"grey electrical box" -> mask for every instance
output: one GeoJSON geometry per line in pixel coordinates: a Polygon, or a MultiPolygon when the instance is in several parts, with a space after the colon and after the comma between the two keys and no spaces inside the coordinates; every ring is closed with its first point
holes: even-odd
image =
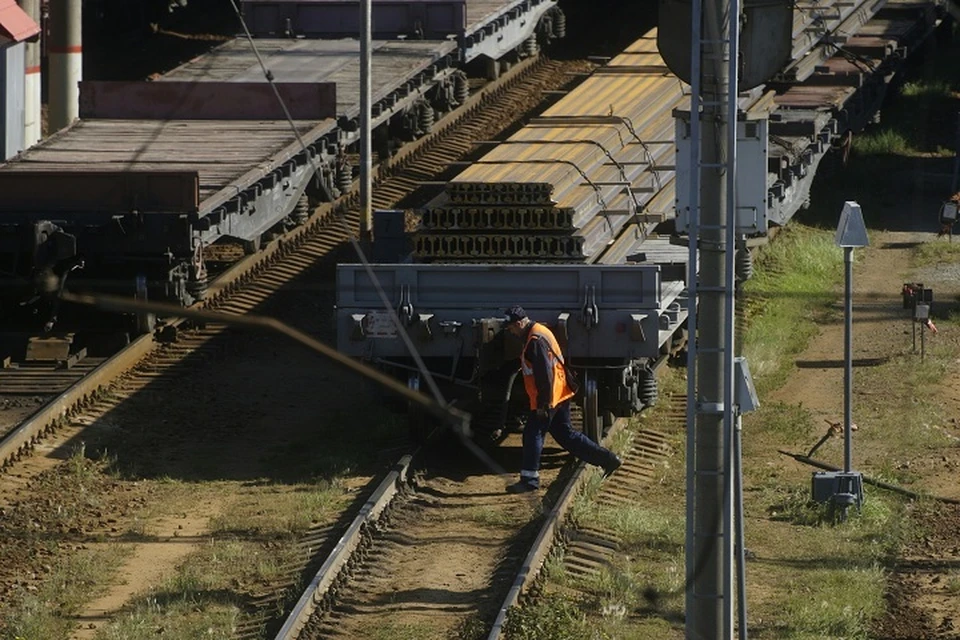
{"type": "MultiPolygon", "coordinates": [[[[768,229],[767,206],[768,122],[766,118],[738,121],[736,186],[737,192],[737,234],[750,236],[765,235],[768,229]]],[[[690,166],[691,142],[689,112],[678,112],[676,120],[676,229],[678,233],[688,234],[690,217],[690,188],[693,172],[697,169],[690,166]]],[[[705,127],[701,127],[701,135],[710,130],[705,127]]]]}
{"type": "Polygon", "coordinates": [[[862,474],[854,472],[830,471],[828,472],[813,472],[812,477],[812,499],[820,504],[831,501],[842,506],[855,504],[859,507],[863,500],[863,491],[862,474]]]}

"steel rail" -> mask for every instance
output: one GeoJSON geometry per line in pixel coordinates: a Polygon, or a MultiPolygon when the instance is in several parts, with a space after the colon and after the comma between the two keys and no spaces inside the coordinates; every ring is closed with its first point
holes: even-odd
{"type": "Polygon", "coordinates": [[[306,588],[276,636],[274,640],[295,640],[316,610],[321,607],[336,584],[338,578],[362,543],[365,534],[378,521],[401,491],[401,487],[407,480],[409,470],[416,453],[403,456],[368,499],[306,588]]]}
{"type": "Polygon", "coordinates": [[[29,417],[0,441],[0,469],[4,468],[73,412],[78,406],[95,397],[121,375],[133,367],[155,349],[159,343],[154,340],[152,335],[144,335],[132,342],[93,370],[86,376],[69,387],[29,417]]]}

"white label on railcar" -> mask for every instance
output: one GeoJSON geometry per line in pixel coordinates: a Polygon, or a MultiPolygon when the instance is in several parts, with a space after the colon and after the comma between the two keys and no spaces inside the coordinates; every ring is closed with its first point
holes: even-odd
{"type": "Polygon", "coordinates": [[[393,319],[390,313],[385,311],[372,311],[365,315],[363,321],[363,329],[365,337],[372,338],[397,338],[397,329],[393,319]]]}

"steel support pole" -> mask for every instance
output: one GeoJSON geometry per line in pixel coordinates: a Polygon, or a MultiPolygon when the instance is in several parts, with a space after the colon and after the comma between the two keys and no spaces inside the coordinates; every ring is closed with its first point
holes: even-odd
{"type": "Polygon", "coordinates": [[[47,48],[49,63],[49,132],[55,132],[71,124],[79,116],[79,83],[82,78],[82,43],[81,0],[50,0],[50,41],[47,48]]]}
{"type": "Polygon", "coordinates": [[[845,364],[844,373],[844,472],[849,474],[852,470],[852,322],[852,288],[853,266],[853,247],[844,247],[845,275],[845,320],[844,343],[844,360],[845,364]]]}
{"type": "Polygon", "coordinates": [[[701,76],[702,0],[691,0],[691,68],[690,141],[689,172],[690,176],[687,286],[689,296],[688,325],[686,433],[686,516],[685,539],[685,604],[687,639],[692,638],[692,631],[697,627],[698,601],[695,586],[698,569],[696,526],[697,518],[697,455],[696,436],[698,409],[698,369],[699,313],[698,309],[699,289],[700,166],[701,160],[701,76]]]}
{"type": "Polygon", "coordinates": [[[372,173],[371,88],[372,69],[371,65],[372,49],[371,16],[371,0],[360,0],[360,25],[361,29],[360,40],[360,229],[361,239],[369,241],[372,237],[372,173]]]}
{"type": "MultiPolygon", "coordinates": [[[[25,61],[24,108],[25,112],[24,125],[24,147],[28,148],[41,140],[42,132],[41,103],[41,43],[39,39],[34,42],[27,42],[25,48],[25,61]]],[[[40,0],[22,0],[22,8],[38,25],[42,23],[41,15],[40,0]]]]}
{"type": "Polygon", "coordinates": [[[701,166],[691,168],[701,172],[701,211],[699,232],[700,270],[697,380],[696,471],[694,551],[696,563],[693,582],[694,620],[687,627],[687,639],[722,639],[729,629],[730,579],[728,564],[732,557],[732,535],[723,535],[726,515],[732,496],[726,489],[728,484],[729,449],[724,446],[729,437],[724,413],[731,408],[725,405],[725,344],[728,331],[726,317],[726,287],[726,237],[727,209],[728,108],[730,39],[729,0],[709,0],[703,3],[704,39],[702,49],[703,125],[701,166]]]}
{"type": "Polygon", "coordinates": [[[723,378],[724,382],[723,417],[725,462],[724,471],[724,523],[723,534],[724,556],[724,638],[732,640],[734,631],[734,581],[736,565],[734,559],[737,520],[735,500],[739,483],[735,453],[736,432],[735,407],[735,366],[736,344],[735,307],[736,279],[735,268],[737,225],[736,206],[738,83],[739,22],[739,0],[728,0],[728,6],[724,26],[729,42],[727,55],[726,118],[726,153],[721,155],[724,159],[726,198],[726,234],[724,246],[725,271],[724,342],[723,378]]]}

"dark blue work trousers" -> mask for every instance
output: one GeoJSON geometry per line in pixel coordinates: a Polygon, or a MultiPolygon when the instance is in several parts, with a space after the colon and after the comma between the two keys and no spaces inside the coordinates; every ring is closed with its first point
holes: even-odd
{"type": "Polygon", "coordinates": [[[602,466],[610,461],[612,453],[573,428],[571,420],[570,400],[560,403],[555,409],[550,410],[546,418],[541,418],[533,410],[529,415],[523,431],[522,467],[520,474],[522,480],[535,486],[539,486],[539,471],[545,433],[549,432],[561,447],[583,461],[593,465],[602,466]]]}

